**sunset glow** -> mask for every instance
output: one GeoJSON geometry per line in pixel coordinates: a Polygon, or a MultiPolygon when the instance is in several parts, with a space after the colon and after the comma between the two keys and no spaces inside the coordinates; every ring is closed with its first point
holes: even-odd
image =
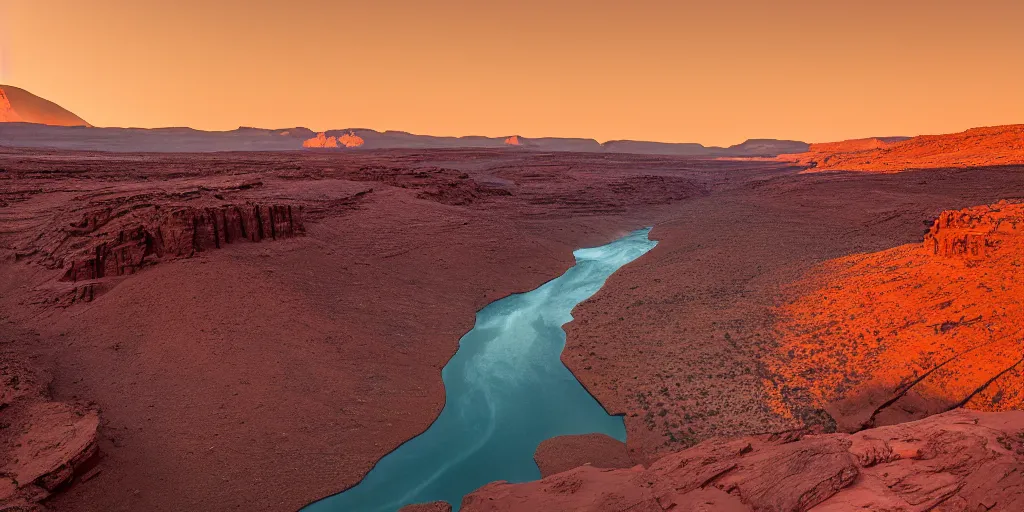
{"type": "Polygon", "coordinates": [[[1021,97],[1024,3],[1013,1],[820,2],[811,0],[694,2],[522,1],[512,3],[453,1],[428,2],[397,1],[300,4],[268,0],[152,2],[117,0],[39,2],[0,0],[3,27],[0,35],[2,80],[56,102],[98,126],[189,126],[205,129],[232,129],[240,125],[274,128],[301,125],[317,130],[362,127],[444,135],[555,136],[735,144],[751,136],[821,141],[859,137],[953,132],[975,126],[1015,123],[1024,117],[1024,101],[1021,97]]]}

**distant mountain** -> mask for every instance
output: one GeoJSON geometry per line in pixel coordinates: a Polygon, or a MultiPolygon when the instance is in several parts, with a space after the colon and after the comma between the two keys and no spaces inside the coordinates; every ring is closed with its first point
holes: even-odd
{"type": "Polygon", "coordinates": [[[721,151],[723,156],[769,157],[784,153],[790,153],[806,151],[809,146],[807,143],[798,141],[769,139],[750,139],[740,144],[731,146],[727,148],[708,148],[721,151]]]}
{"type": "Polygon", "coordinates": [[[623,141],[609,141],[602,144],[604,151],[626,153],[670,155],[704,157],[771,157],[785,153],[795,153],[807,151],[809,146],[807,143],[796,141],[768,139],[750,139],[742,143],[725,148],[713,146],[708,147],[695,143],[665,143],[621,140],[623,141]]]}
{"type": "Polygon", "coordinates": [[[702,157],[747,157],[758,156],[773,157],[781,153],[806,151],[808,144],[794,141],[748,141],[728,148],[708,147],[693,143],[665,143],[634,141],[612,141],[602,144],[592,139],[561,138],[491,137],[476,136],[450,137],[419,135],[398,131],[379,131],[357,128],[316,132],[302,127],[282,129],[241,128],[228,131],[204,131],[181,127],[149,129],[137,128],[101,128],[81,126],[50,126],[20,122],[0,123],[0,145],[22,147],[40,147],[60,149],[126,152],[282,151],[308,149],[339,151],[361,149],[502,148],[521,151],[624,153],[702,157]]]}
{"type": "Polygon", "coordinates": [[[314,131],[305,128],[276,129],[240,128],[228,131],[204,131],[180,127],[148,129],[138,128],[114,128],[50,126],[24,123],[0,123],[0,145],[15,147],[51,148],[55,149],[124,152],[204,152],[227,151],[284,151],[301,149],[304,141],[316,135],[314,131]]]}
{"type": "Polygon", "coordinates": [[[19,122],[58,126],[92,126],[80,117],[52,102],[34,95],[22,89],[6,85],[0,85],[0,123],[9,122],[19,122]]]}

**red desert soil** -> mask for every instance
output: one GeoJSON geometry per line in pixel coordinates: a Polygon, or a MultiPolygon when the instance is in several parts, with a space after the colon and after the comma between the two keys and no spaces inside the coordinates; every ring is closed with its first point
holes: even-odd
{"type": "Polygon", "coordinates": [[[452,506],[444,501],[439,501],[423,504],[408,505],[400,509],[399,512],[451,512],[452,506]]]}
{"type": "Polygon", "coordinates": [[[583,435],[560,436],[543,441],[537,448],[534,458],[543,476],[547,476],[585,465],[590,465],[600,468],[626,468],[634,466],[636,462],[631,459],[624,443],[604,434],[587,434],[583,435]]]}
{"type": "MultiPolygon", "coordinates": [[[[802,409],[825,408],[843,431],[908,421],[962,406],[989,411],[1024,409],[1024,275],[1024,204],[1004,203],[941,213],[920,244],[910,244],[876,253],[860,254],[834,260],[815,269],[805,280],[794,286],[796,298],[779,310],[774,357],[765,358],[768,372],[774,376],[776,404],[797,403],[802,409]]],[[[789,415],[793,410],[780,405],[789,415]]]]}
{"type": "Polygon", "coordinates": [[[648,468],[602,469],[586,466],[528,483],[512,484],[501,482],[489,484],[464,498],[461,510],[468,512],[560,510],[584,512],[669,510],[719,512],[802,511],[826,512],[947,510],[951,511],[1024,510],[1024,412],[982,413],[959,410],[915,422],[869,430],[854,434],[803,435],[798,432],[709,441],[658,460],[648,468]]]}
{"type": "MultiPolygon", "coordinates": [[[[77,469],[74,454],[63,452],[74,482],[45,502],[55,510],[290,510],[355,484],[379,458],[429,426],[444,404],[441,370],[482,306],[510,293],[532,289],[572,265],[572,249],[607,242],[634,228],[653,225],[658,247],[614,275],[597,295],[576,309],[563,360],[610,412],[626,414],[630,460],[649,462],[713,436],[779,431],[808,424],[826,430],[831,424],[824,410],[801,408],[803,397],[773,408],[774,389],[766,361],[778,346],[775,327],[791,283],[827,260],[919,242],[924,225],[944,211],[1019,197],[1024,181],[1021,168],[945,169],[894,174],[804,174],[786,163],[695,160],[675,157],[482,150],[420,150],[191,154],[116,154],[0,149],[0,326],[22,341],[7,344],[3,362],[51,377],[32,401],[65,403],[85,415],[99,410],[98,455],[77,469]]],[[[14,493],[32,490],[19,479],[14,493]]]]}
{"type": "Polygon", "coordinates": [[[7,122],[15,122],[32,123],[59,126],[91,126],[76,115],[54,103],[34,95],[20,88],[0,84],[0,123],[7,122]]]}
{"type": "Polygon", "coordinates": [[[53,401],[47,388],[51,378],[44,373],[45,369],[34,361],[21,359],[11,346],[33,344],[32,334],[0,325],[3,346],[0,350],[0,411],[3,411],[0,423],[0,499],[3,510],[33,510],[35,504],[70,482],[75,473],[88,474],[87,464],[97,451],[99,416],[95,406],[77,401],[65,402],[53,401]]]}
{"type": "Polygon", "coordinates": [[[1008,125],[1002,126],[975,128],[959,133],[939,135],[924,135],[902,140],[898,138],[884,138],[864,139],[832,143],[811,144],[807,153],[780,155],[777,159],[784,161],[792,161],[811,166],[811,171],[844,170],[897,172],[909,169],[924,169],[958,167],[974,167],[1024,164],[1024,125],[1008,125]]]}

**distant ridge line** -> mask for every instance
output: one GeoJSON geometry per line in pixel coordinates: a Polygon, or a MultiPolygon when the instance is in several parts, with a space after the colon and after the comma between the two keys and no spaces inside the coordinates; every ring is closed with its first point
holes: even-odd
{"type": "Polygon", "coordinates": [[[461,137],[421,135],[395,130],[379,131],[363,128],[350,128],[318,132],[302,127],[271,129],[243,127],[227,131],[206,131],[183,127],[151,128],[112,128],[52,126],[19,122],[0,123],[0,146],[120,152],[204,152],[227,151],[284,151],[310,149],[329,151],[344,151],[374,149],[505,148],[513,150],[566,152],[621,153],[702,157],[774,157],[780,154],[805,152],[811,146],[805,142],[768,139],[753,139],[726,148],[702,145],[697,143],[675,143],[617,140],[600,143],[593,139],[548,137],[530,138],[514,135],[502,137],[466,136],[461,137]]]}

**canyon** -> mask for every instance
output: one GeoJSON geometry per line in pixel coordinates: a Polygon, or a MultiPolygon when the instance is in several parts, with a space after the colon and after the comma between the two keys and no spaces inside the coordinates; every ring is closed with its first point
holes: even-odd
{"type": "MultiPolygon", "coordinates": [[[[1024,227],[1024,166],[1015,165],[1016,128],[1001,127],[924,140],[944,153],[980,154],[971,147],[999,148],[981,160],[957,156],[953,167],[918,150],[900,149],[882,169],[830,169],[799,158],[718,159],[656,154],[547,152],[496,148],[424,148],[206,153],[143,153],[0,147],[0,323],[3,388],[0,495],[5,505],[62,510],[296,509],[356,485],[384,455],[427,429],[445,406],[441,372],[482,307],[511,294],[531,290],[570,269],[575,249],[602,245],[647,225],[655,248],[612,274],[599,291],[572,311],[561,361],[609,414],[622,415],[627,441],[592,435],[546,439],[533,455],[544,479],[521,484],[491,483],[464,498],[463,510],[850,510],[867,507],[897,510],[1013,510],[1020,504],[1020,332],[1021,231],[1024,227]]],[[[916,139],[862,141],[817,147],[823,155],[918,147],[916,139]]],[[[315,133],[260,133],[300,143],[315,133]]]]}
{"type": "Polygon", "coordinates": [[[622,418],[608,415],[559,361],[565,340],[562,325],[572,320],[571,310],[599,289],[606,278],[623,265],[639,257],[656,244],[647,239],[647,229],[641,229],[599,247],[574,250],[575,264],[560,276],[529,292],[506,297],[485,307],[477,314],[475,327],[459,340],[459,349],[441,371],[446,394],[444,409],[428,430],[382,458],[357,486],[303,508],[304,512],[347,510],[390,512],[402,506],[424,501],[445,501],[457,508],[463,496],[494,480],[532,481],[541,476],[532,454],[538,443],[560,436],[598,433],[624,440],[625,432],[622,418]]]}

